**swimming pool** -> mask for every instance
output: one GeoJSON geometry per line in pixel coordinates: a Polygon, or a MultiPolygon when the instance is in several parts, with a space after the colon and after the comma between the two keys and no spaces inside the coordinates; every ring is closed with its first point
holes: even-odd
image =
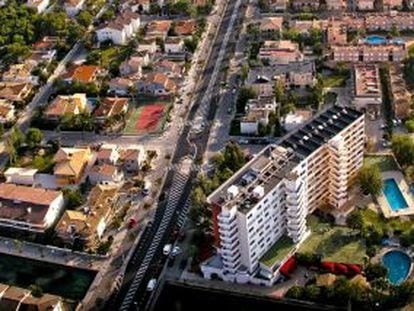
{"type": "Polygon", "coordinates": [[[388,203],[393,211],[397,211],[403,209],[407,209],[408,205],[398,185],[394,179],[390,178],[391,179],[386,179],[384,182],[383,188],[383,192],[386,198],[388,203]]]}
{"type": "Polygon", "coordinates": [[[386,38],[382,36],[373,35],[371,36],[367,36],[364,40],[365,44],[366,43],[375,45],[384,44],[388,41],[387,40],[386,38]]]}
{"type": "Polygon", "coordinates": [[[382,262],[389,272],[387,276],[390,283],[394,285],[398,285],[405,281],[408,276],[410,272],[411,266],[411,260],[409,256],[405,253],[397,250],[393,250],[386,253],[382,258],[382,262]]]}

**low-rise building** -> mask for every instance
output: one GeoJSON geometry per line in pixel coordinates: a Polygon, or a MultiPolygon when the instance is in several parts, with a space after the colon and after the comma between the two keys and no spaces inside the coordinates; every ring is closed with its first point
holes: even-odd
{"type": "Polygon", "coordinates": [[[176,86],[175,82],[166,75],[162,73],[149,73],[145,79],[137,83],[138,92],[155,96],[170,96],[175,94],[177,90],[177,86],[176,86]]]}
{"type": "Polygon", "coordinates": [[[271,64],[284,64],[297,61],[302,61],[303,57],[302,53],[300,52],[298,44],[293,42],[289,40],[281,40],[279,41],[265,41],[263,46],[260,48],[258,56],[261,61],[267,61],[271,64]]]}
{"type": "Polygon", "coordinates": [[[93,166],[89,172],[89,181],[94,185],[100,184],[101,185],[118,185],[122,184],[124,180],[124,176],[123,172],[119,170],[117,166],[110,164],[104,164],[98,165],[93,166]]]}
{"type": "Polygon", "coordinates": [[[175,35],[182,36],[190,36],[194,34],[196,32],[197,28],[197,24],[196,20],[192,19],[188,20],[179,20],[175,22],[173,31],[175,35]]]}
{"type": "Polygon", "coordinates": [[[371,11],[375,10],[375,0],[356,0],[356,9],[360,11],[371,11]]]}
{"type": "Polygon", "coordinates": [[[390,78],[390,82],[392,101],[393,108],[395,117],[401,119],[406,119],[410,114],[412,110],[411,107],[411,93],[407,90],[407,86],[403,77],[402,73],[401,68],[395,66],[391,66],[389,72],[390,78]]]}
{"type": "Polygon", "coordinates": [[[135,79],[127,78],[116,77],[108,81],[109,92],[115,95],[120,96],[125,96],[129,94],[132,89],[133,89],[136,82],[136,80],[135,79]]]}
{"type": "Polygon", "coordinates": [[[65,82],[72,83],[72,82],[89,83],[96,82],[98,77],[103,73],[103,69],[97,66],[91,65],[81,65],[79,66],[74,66],[70,68],[63,74],[62,78],[65,82]]]}
{"type": "Polygon", "coordinates": [[[43,232],[51,226],[57,219],[64,207],[64,200],[62,192],[18,185],[3,182],[0,186],[0,226],[23,230],[38,232],[43,232]]]}
{"type": "Polygon", "coordinates": [[[172,54],[177,53],[183,53],[185,50],[184,39],[181,37],[168,37],[165,39],[164,46],[165,52],[172,54]]]}
{"type": "Polygon", "coordinates": [[[355,63],[360,62],[364,63],[387,62],[402,62],[407,56],[407,50],[405,44],[391,43],[387,43],[375,45],[361,43],[354,45],[349,44],[345,45],[336,45],[332,46],[332,57],[335,62],[351,62],[355,63]]]}
{"type": "Polygon", "coordinates": [[[64,4],[63,5],[66,12],[69,17],[73,17],[79,13],[83,8],[86,1],[87,0],[64,0],[64,4]]]}
{"type": "Polygon", "coordinates": [[[375,115],[379,115],[381,109],[382,101],[382,95],[380,78],[379,73],[379,69],[377,65],[370,64],[366,65],[355,65],[353,70],[354,90],[354,95],[353,102],[356,108],[359,110],[370,112],[375,115]]]}
{"type": "Polygon", "coordinates": [[[79,184],[84,176],[85,170],[92,156],[91,152],[89,148],[60,148],[55,155],[54,158],[55,165],[54,170],[54,175],[56,183],[58,187],[75,184],[79,184]]]}
{"type": "Polygon", "coordinates": [[[124,11],[106,25],[102,25],[96,32],[98,42],[112,41],[114,44],[121,45],[126,45],[129,41],[135,34],[136,31],[138,31],[140,24],[140,18],[138,14],[131,11],[124,11]]]}
{"type": "Polygon", "coordinates": [[[87,99],[86,94],[82,94],[78,94],[68,95],[58,95],[46,109],[44,113],[45,117],[49,120],[56,121],[60,120],[63,116],[68,115],[77,115],[87,110],[87,99]]]}
{"type": "Polygon", "coordinates": [[[121,76],[129,76],[129,77],[133,76],[133,77],[138,79],[142,77],[142,68],[143,66],[147,66],[150,62],[149,56],[148,53],[142,52],[138,54],[140,55],[134,55],[122,62],[119,68],[121,76]]]}
{"type": "Polygon", "coordinates": [[[28,168],[14,167],[10,167],[4,172],[4,176],[6,179],[6,183],[11,183],[21,185],[26,185],[31,186],[35,185],[35,177],[38,171],[37,169],[28,168]]]}
{"type": "Polygon", "coordinates": [[[18,103],[24,102],[30,94],[34,86],[30,83],[10,82],[0,82],[0,99],[3,99],[18,103]]]}
{"type": "Polygon", "coordinates": [[[326,39],[328,43],[329,44],[338,45],[342,45],[347,43],[347,31],[346,27],[342,22],[338,21],[331,21],[328,26],[326,30],[326,39]]]}
{"type": "Polygon", "coordinates": [[[164,40],[167,36],[172,22],[168,20],[153,20],[155,21],[151,21],[146,25],[145,32],[145,38],[147,39],[151,39],[160,38],[164,40]]]}
{"type": "Polygon", "coordinates": [[[269,39],[279,38],[282,30],[283,28],[283,17],[265,17],[267,18],[263,18],[260,22],[259,28],[260,32],[262,38],[269,39]]]}
{"type": "Polygon", "coordinates": [[[122,149],[120,152],[120,161],[122,164],[124,169],[129,173],[137,172],[141,167],[145,158],[145,156],[144,151],[142,147],[136,147],[132,148],[133,147],[126,149],[122,149]]]}
{"type": "Polygon", "coordinates": [[[25,310],[38,311],[62,311],[69,310],[70,306],[65,303],[62,297],[45,293],[41,297],[37,297],[33,296],[30,290],[14,286],[4,284],[0,284],[0,310],[12,310],[21,311],[25,310]]]}
{"type": "Polygon", "coordinates": [[[315,10],[319,8],[320,4],[320,0],[291,0],[290,5],[296,10],[315,10]]]}
{"type": "Polygon", "coordinates": [[[326,4],[327,11],[328,10],[333,10],[337,11],[341,10],[341,11],[346,9],[347,5],[346,0],[325,0],[326,4]]]}
{"type": "Polygon", "coordinates": [[[125,115],[128,111],[129,99],[127,98],[109,97],[105,97],[99,105],[95,110],[93,114],[95,122],[102,124],[106,122],[105,121],[117,116],[125,115]]]}
{"type": "Polygon", "coordinates": [[[97,155],[96,160],[96,164],[99,165],[107,164],[116,165],[118,161],[120,158],[119,148],[115,145],[106,145],[101,147],[97,155]]]}
{"type": "Polygon", "coordinates": [[[110,186],[97,185],[90,192],[87,203],[80,210],[66,210],[56,227],[57,234],[65,243],[72,244],[77,240],[81,241],[87,246],[92,246],[97,242],[102,239],[104,232],[111,220],[114,213],[115,206],[114,205],[117,199],[118,191],[118,187],[110,186]]]}
{"type": "Polygon", "coordinates": [[[6,123],[13,122],[15,119],[15,109],[13,104],[8,100],[6,100],[0,99],[0,123],[4,124],[6,123]]]}
{"type": "Polygon", "coordinates": [[[50,0],[27,0],[27,6],[32,8],[36,10],[38,14],[39,13],[43,13],[49,5],[50,4],[50,0]]]}
{"type": "Polygon", "coordinates": [[[382,0],[382,6],[384,10],[398,10],[402,9],[403,5],[403,0],[382,0]]]}
{"type": "Polygon", "coordinates": [[[259,132],[259,126],[267,126],[269,122],[269,116],[271,113],[275,113],[277,105],[273,98],[260,98],[254,99],[249,100],[246,106],[246,116],[240,120],[240,130],[241,134],[253,135],[257,135],[259,132]]]}
{"type": "Polygon", "coordinates": [[[32,70],[36,67],[36,63],[28,61],[25,62],[11,65],[10,65],[8,70],[3,73],[2,76],[2,81],[6,82],[23,83],[29,83],[33,85],[37,85],[38,83],[38,77],[35,76],[31,74],[32,70]]]}

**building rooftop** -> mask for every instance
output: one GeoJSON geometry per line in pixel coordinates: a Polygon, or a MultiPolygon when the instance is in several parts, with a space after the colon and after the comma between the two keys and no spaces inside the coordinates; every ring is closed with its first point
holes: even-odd
{"type": "Polygon", "coordinates": [[[381,90],[379,74],[379,69],[377,65],[371,65],[373,64],[368,65],[356,65],[354,68],[354,76],[355,92],[355,96],[362,97],[381,97],[381,90]]]}
{"type": "Polygon", "coordinates": [[[283,137],[279,142],[280,145],[286,148],[290,148],[294,150],[299,158],[304,158],[308,156],[340,132],[347,126],[363,115],[363,113],[349,107],[345,108],[337,106],[333,106],[317,115],[303,126],[283,137]]]}

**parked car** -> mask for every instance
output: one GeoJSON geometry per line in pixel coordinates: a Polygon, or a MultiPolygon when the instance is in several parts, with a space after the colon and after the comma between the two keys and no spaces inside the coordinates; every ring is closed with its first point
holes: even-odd
{"type": "Polygon", "coordinates": [[[163,249],[163,253],[166,257],[167,256],[171,253],[172,247],[172,245],[170,244],[166,244],[163,249]]]}
{"type": "Polygon", "coordinates": [[[179,246],[175,246],[172,251],[171,254],[174,258],[176,256],[178,255],[182,252],[179,246]]]}
{"type": "Polygon", "coordinates": [[[150,292],[152,292],[155,288],[157,284],[157,280],[156,279],[152,279],[148,282],[146,290],[150,292]]]}

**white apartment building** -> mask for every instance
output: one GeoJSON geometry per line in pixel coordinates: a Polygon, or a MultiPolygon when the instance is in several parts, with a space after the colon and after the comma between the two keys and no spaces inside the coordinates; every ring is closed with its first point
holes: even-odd
{"type": "Polygon", "coordinates": [[[306,224],[306,217],[316,209],[328,205],[337,211],[347,202],[348,187],[362,165],[364,146],[364,114],[352,108],[345,108],[334,106],[319,114],[305,125],[282,138],[278,145],[270,145],[264,149],[207,198],[213,213],[213,228],[216,244],[217,254],[202,264],[201,269],[205,278],[218,277],[226,281],[241,283],[248,282],[270,286],[278,279],[280,267],[297,249],[300,244],[307,238],[309,231],[306,224]],[[284,249],[278,253],[279,247],[284,249]]]}

